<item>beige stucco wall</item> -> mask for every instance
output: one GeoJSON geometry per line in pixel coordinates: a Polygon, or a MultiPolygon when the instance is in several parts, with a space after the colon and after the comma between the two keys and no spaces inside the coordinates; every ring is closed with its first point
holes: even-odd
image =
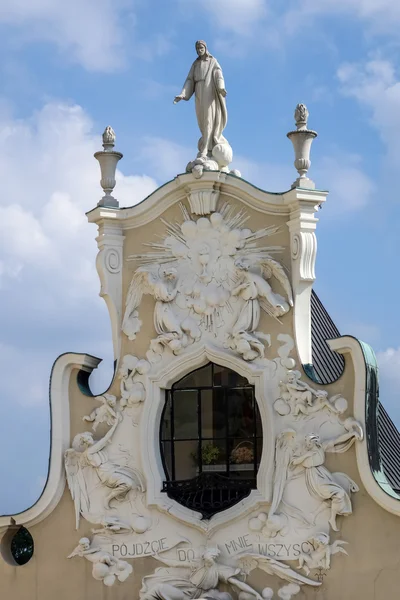
{"type": "MultiPolygon", "coordinates": [[[[152,558],[132,560],[134,572],[124,584],[118,583],[108,589],[100,582],[94,580],[91,573],[92,565],[87,560],[76,557],[70,560],[66,558],[76,546],[80,536],[90,536],[91,525],[82,518],[79,531],[74,530],[74,510],[69,491],[65,490],[60,503],[44,521],[30,528],[35,544],[34,558],[27,564],[20,567],[10,566],[0,559],[0,600],[98,600],[137,600],[143,576],[152,572],[160,564],[152,558]]],[[[387,512],[375,503],[365,490],[358,474],[354,447],[345,454],[328,456],[326,464],[331,471],[343,471],[356,481],[361,490],[353,496],[353,515],[347,518],[339,517],[340,532],[331,538],[347,540],[349,556],[338,555],[332,558],[332,567],[319,590],[303,587],[298,600],[386,600],[397,597],[400,584],[400,519],[387,512]]],[[[123,336],[121,356],[132,352],[142,359],[145,355],[150,339],[154,337],[153,318],[154,299],[145,295],[140,310],[140,317],[143,323],[141,331],[133,343],[123,336]]],[[[281,231],[267,242],[286,247],[279,260],[290,271],[289,233],[283,216],[270,217],[246,206],[249,217],[246,226],[254,230],[273,224],[281,225],[281,231]]],[[[77,385],[75,371],[70,384],[71,437],[87,429],[81,417],[88,414],[98,404],[82,394],[77,385]]],[[[165,234],[165,227],[159,218],[145,226],[125,231],[124,258],[132,254],[143,252],[143,243],[157,239],[156,234],[165,234]]],[[[280,324],[263,314],[259,329],[272,334],[272,345],[267,356],[276,357],[278,347],[276,336],[280,333],[287,333],[293,336],[292,312],[282,317],[280,324]]],[[[350,401],[348,415],[352,414],[351,399],[354,393],[354,369],[350,362],[339,382],[325,388],[332,394],[342,393],[350,401]]],[[[257,570],[249,579],[259,590],[268,585],[276,589],[283,583],[257,570]]],[[[176,204],[162,215],[164,220],[182,222],[182,213],[176,204]]],[[[125,298],[135,264],[124,268],[123,281],[123,296],[125,298]]],[[[119,385],[116,379],[109,391],[118,395],[119,385]]],[[[242,208],[237,201],[230,199],[230,204],[242,208]]],[[[229,199],[222,197],[221,202],[229,199]]]]}

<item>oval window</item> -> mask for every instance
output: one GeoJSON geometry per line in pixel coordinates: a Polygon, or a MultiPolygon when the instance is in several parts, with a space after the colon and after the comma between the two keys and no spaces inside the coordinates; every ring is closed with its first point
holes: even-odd
{"type": "Polygon", "coordinates": [[[171,498],[188,508],[201,512],[204,519],[234,505],[250,494],[251,490],[256,488],[257,473],[262,451],[262,426],[253,386],[243,377],[229,369],[211,363],[187,375],[166,391],[166,401],[161,420],[160,443],[165,475],[163,490],[171,498]]]}
{"type": "Polygon", "coordinates": [[[0,548],[2,557],[8,564],[21,566],[26,564],[33,557],[34,549],[34,543],[31,533],[23,526],[19,527],[12,524],[6,532],[1,540],[0,548]]]}

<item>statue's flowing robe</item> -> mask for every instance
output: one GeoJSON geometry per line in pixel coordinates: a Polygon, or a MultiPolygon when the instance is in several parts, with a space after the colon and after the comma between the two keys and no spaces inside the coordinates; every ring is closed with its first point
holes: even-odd
{"type": "Polygon", "coordinates": [[[156,302],[153,316],[155,329],[158,335],[173,333],[179,336],[182,332],[179,322],[171,306],[171,302],[176,298],[177,292],[177,288],[170,290],[167,284],[161,281],[157,281],[153,287],[154,298],[156,302]]]}
{"type": "Polygon", "coordinates": [[[203,59],[199,57],[193,63],[182,90],[181,94],[185,100],[189,100],[194,93],[195,95],[196,114],[199,128],[202,135],[198,143],[199,154],[205,156],[211,156],[214,146],[218,144],[226,144],[227,142],[222,133],[226,126],[227,122],[227,115],[226,102],[220,91],[226,88],[225,87],[222,70],[217,60],[209,54],[203,59]]]}
{"type": "Polygon", "coordinates": [[[268,516],[273,516],[278,509],[282,499],[286,484],[289,466],[293,451],[292,447],[283,432],[277,438],[275,454],[275,461],[276,465],[274,477],[273,497],[269,511],[268,516]]]}
{"type": "Polygon", "coordinates": [[[193,571],[190,567],[161,567],[156,569],[154,573],[143,578],[143,585],[139,595],[142,600],[176,600],[176,594],[173,589],[180,590],[187,599],[194,600],[203,596],[212,597],[213,591],[217,589],[219,582],[227,583],[230,577],[234,577],[238,579],[243,580],[242,572],[239,568],[232,567],[216,563],[211,566],[203,565],[193,571]]]}
{"type": "Polygon", "coordinates": [[[344,515],[351,514],[352,508],[350,497],[343,487],[337,483],[332,474],[324,467],[325,457],[325,453],[322,447],[316,447],[311,455],[304,460],[302,464],[305,468],[306,483],[309,490],[312,495],[323,500],[330,500],[336,509],[337,514],[344,515]]]}
{"type": "Polygon", "coordinates": [[[258,290],[254,281],[247,276],[246,281],[248,285],[246,289],[241,291],[239,295],[245,302],[241,310],[237,320],[233,327],[233,331],[232,332],[234,335],[239,333],[246,332],[252,333],[257,329],[260,318],[260,305],[258,299],[258,290]]]}
{"type": "Polygon", "coordinates": [[[131,489],[136,478],[134,471],[128,467],[117,465],[109,461],[106,451],[101,450],[91,454],[88,454],[86,458],[88,465],[89,465],[96,469],[96,472],[101,482],[106,486],[110,488],[121,488],[121,495],[126,494],[129,489],[131,489]]]}

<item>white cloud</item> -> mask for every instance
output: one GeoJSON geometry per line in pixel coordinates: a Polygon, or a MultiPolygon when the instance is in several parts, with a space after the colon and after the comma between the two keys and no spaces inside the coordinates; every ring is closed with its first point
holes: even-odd
{"type": "MultiPolygon", "coordinates": [[[[97,248],[94,239],[97,230],[88,223],[84,212],[94,207],[102,192],[99,184],[100,175],[99,166],[92,155],[100,146],[100,135],[93,136],[91,120],[81,107],[54,103],[45,106],[28,120],[13,120],[8,113],[0,115],[0,127],[7,141],[0,146],[0,176],[3,180],[3,191],[0,206],[0,298],[4,309],[0,315],[0,328],[2,335],[0,350],[0,369],[8,386],[7,400],[24,404],[46,403],[48,379],[52,362],[59,353],[72,348],[99,354],[106,348],[111,355],[111,343],[107,312],[103,302],[98,296],[99,282],[95,267],[97,248]],[[20,377],[25,381],[23,395],[20,389],[20,377]]],[[[143,199],[157,187],[155,180],[147,176],[125,175],[118,171],[115,194],[123,205],[132,205],[143,199]]]]}
{"type": "MultiPolygon", "coordinates": [[[[330,217],[339,218],[348,217],[349,213],[363,209],[369,202],[375,190],[374,183],[363,170],[360,157],[347,154],[343,152],[319,158],[314,161],[308,176],[314,180],[318,189],[324,189],[329,191],[328,203],[323,207],[330,217]]],[[[251,183],[271,192],[282,192],[290,189],[292,183],[298,175],[290,162],[286,164],[272,163],[258,163],[241,156],[236,156],[234,166],[241,171],[243,178],[251,183]]]]}
{"type": "Polygon", "coordinates": [[[371,323],[368,323],[356,321],[346,321],[346,316],[344,315],[343,321],[343,325],[341,328],[342,334],[346,334],[348,332],[353,336],[371,345],[374,344],[378,344],[381,338],[381,331],[380,327],[371,323]]]}
{"type": "Polygon", "coordinates": [[[255,40],[262,43],[271,45],[271,41],[265,38],[273,37],[273,45],[279,46],[278,37],[281,41],[285,36],[298,34],[299,30],[305,27],[317,27],[315,21],[334,16],[341,17],[354,18],[367,28],[369,34],[392,34],[397,36],[400,23],[400,3],[396,0],[304,0],[300,3],[296,0],[290,0],[284,4],[265,0],[204,0],[200,4],[192,0],[180,0],[186,10],[188,4],[192,4],[197,10],[201,9],[205,10],[212,24],[223,32],[245,36],[249,35],[255,40]]]}
{"type": "Polygon", "coordinates": [[[383,351],[377,353],[377,358],[381,372],[397,381],[400,385],[400,347],[398,348],[389,348],[383,351]]]}
{"type": "Polygon", "coordinates": [[[328,17],[333,15],[341,16],[354,17],[367,25],[371,33],[392,33],[397,35],[400,22],[400,5],[397,0],[322,0],[304,0],[300,3],[292,1],[284,17],[287,27],[293,31],[305,25],[303,24],[313,25],[312,18],[323,17],[328,17]]]}
{"type": "MultiPolygon", "coordinates": [[[[93,268],[96,249],[93,240],[93,230],[88,224],[84,213],[93,207],[103,193],[99,185],[99,167],[92,155],[100,146],[100,137],[92,134],[92,123],[81,107],[62,104],[49,104],[27,121],[13,121],[6,117],[0,120],[0,126],[5,134],[6,143],[0,148],[0,177],[4,178],[3,204],[0,208],[0,258],[3,270],[3,278],[9,273],[20,275],[22,267],[28,266],[44,276],[51,272],[56,278],[64,278],[64,285],[72,296],[93,293],[98,284],[93,268]],[[66,264],[72,268],[65,269],[66,264]]],[[[156,188],[156,181],[147,176],[125,176],[119,171],[115,194],[122,204],[133,205],[156,188]]]]}
{"type": "Polygon", "coordinates": [[[3,375],[2,379],[3,383],[3,397],[7,398],[8,402],[15,403],[23,407],[29,407],[36,406],[47,407],[48,403],[48,381],[43,377],[44,363],[46,359],[46,352],[38,348],[36,352],[31,352],[13,345],[0,343],[0,362],[3,375]],[[23,374],[24,385],[21,389],[21,374],[23,374]]]}
{"type": "Polygon", "coordinates": [[[268,12],[265,0],[203,0],[200,4],[195,1],[196,9],[203,8],[209,13],[209,17],[215,25],[223,30],[242,35],[251,35],[255,24],[259,23],[259,21],[265,18],[268,12]]]}
{"type": "Polygon", "coordinates": [[[360,157],[348,154],[344,152],[339,155],[327,156],[323,157],[317,161],[309,176],[316,181],[317,187],[329,190],[329,194],[328,201],[324,209],[331,216],[339,217],[348,216],[350,212],[355,212],[364,208],[370,201],[376,189],[372,179],[363,171],[360,157]]]}
{"type": "Polygon", "coordinates": [[[134,26],[134,19],[131,12],[132,0],[70,0],[66,1],[48,0],[13,0],[0,3],[0,24],[15,27],[21,41],[29,41],[44,40],[56,45],[63,53],[66,58],[78,62],[90,70],[112,70],[124,63],[124,30],[122,24],[122,15],[134,26]]]}
{"type": "Polygon", "coordinates": [[[400,80],[396,73],[394,66],[388,60],[372,60],[363,65],[351,63],[344,64],[339,69],[337,75],[341,85],[341,90],[343,94],[354,98],[369,111],[371,124],[376,128],[386,146],[390,163],[397,168],[400,158],[400,80]]]}
{"type": "MultiPolygon", "coordinates": [[[[9,111],[0,109],[0,129],[4,137],[0,149],[0,177],[2,181],[2,195],[0,201],[0,329],[0,373],[3,383],[3,392],[0,407],[2,422],[8,421],[7,431],[3,431],[0,442],[5,451],[16,438],[20,438],[18,454],[28,453],[34,444],[35,450],[29,462],[21,457],[20,462],[27,467],[3,475],[10,482],[5,499],[0,498],[0,510],[23,510],[36,499],[39,485],[35,479],[38,473],[46,474],[48,454],[48,388],[51,366],[59,354],[66,351],[87,352],[105,358],[105,363],[95,375],[94,392],[103,392],[111,378],[113,367],[112,344],[108,313],[104,301],[98,296],[99,282],[95,267],[97,249],[95,241],[96,229],[87,222],[85,212],[95,206],[102,193],[99,183],[100,169],[92,154],[101,148],[101,136],[93,134],[93,123],[82,107],[52,102],[26,120],[13,119],[9,111]],[[24,422],[29,429],[21,441],[20,429],[24,422]],[[34,419],[34,429],[29,426],[29,419],[34,419]]],[[[145,175],[125,175],[119,170],[115,192],[122,205],[134,205],[157,187],[156,181],[145,175]]]]}
{"type": "Polygon", "coordinates": [[[296,172],[289,162],[288,165],[276,163],[267,163],[257,162],[240,155],[234,155],[234,162],[231,166],[240,170],[243,179],[269,192],[281,192],[290,189],[291,184],[295,178],[296,172]]]}
{"type": "Polygon", "coordinates": [[[195,158],[197,151],[189,147],[176,143],[164,138],[153,136],[147,136],[143,138],[141,146],[141,158],[147,161],[147,163],[153,167],[159,180],[164,182],[170,180],[178,174],[185,172],[187,163],[195,158]]]}

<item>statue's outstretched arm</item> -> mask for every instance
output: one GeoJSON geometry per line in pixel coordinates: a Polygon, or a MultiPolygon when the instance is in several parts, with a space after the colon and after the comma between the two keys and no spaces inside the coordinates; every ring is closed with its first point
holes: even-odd
{"type": "Polygon", "coordinates": [[[335,453],[342,453],[348,450],[352,445],[355,441],[361,439],[360,433],[356,430],[352,430],[343,434],[332,440],[328,440],[322,444],[323,448],[326,452],[335,453]]]}
{"type": "Polygon", "coordinates": [[[215,69],[213,74],[216,88],[225,97],[227,93],[225,87],[225,83],[221,67],[220,66],[217,61],[217,65],[215,69]]]}
{"type": "Polygon", "coordinates": [[[300,465],[307,459],[313,456],[315,454],[311,451],[309,451],[300,456],[292,458],[291,463],[291,464],[295,466],[300,465]]]}
{"type": "Polygon", "coordinates": [[[116,428],[120,421],[118,417],[115,422],[110,429],[105,435],[105,436],[92,445],[88,450],[88,454],[93,454],[103,449],[109,441],[114,433],[116,428]]]}
{"type": "Polygon", "coordinates": [[[193,64],[186,79],[181,92],[178,96],[175,97],[174,103],[176,103],[183,99],[184,100],[189,100],[192,96],[195,90],[194,73],[194,64],[193,64]]]}

